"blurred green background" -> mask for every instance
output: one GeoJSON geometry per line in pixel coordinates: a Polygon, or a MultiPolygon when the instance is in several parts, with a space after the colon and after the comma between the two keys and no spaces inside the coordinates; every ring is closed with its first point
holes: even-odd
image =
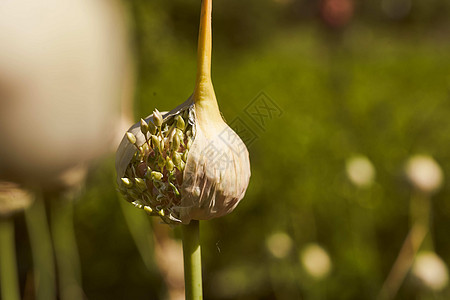
{"type": "MultiPolygon", "coordinates": [[[[204,289],[206,299],[376,299],[414,222],[410,207],[417,197],[431,200],[430,231],[419,249],[435,252],[446,264],[450,263],[450,186],[444,178],[450,176],[450,2],[446,0],[321,1],[317,0],[215,0],[213,14],[213,81],[218,101],[225,119],[240,130],[249,147],[252,175],[246,196],[234,212],[226,217],[201,223],[204,289]],[[404,167],[410,157],[417,154],[430,155],[441,166],[444,176],[442,187],[434,193],[422,193],[408,182],[404,167]],[[361,157],[372,176],[364,184],[353,183],[347,172],[353,157],[361,157]],[[304,248],[312,244],[319,261],[308,270],[304,248]],[[272,114],[260,107],[261,100],[275,110],[272,114]],[[264,115],[262,119],[251,113],[258,107],[264,115]]],[[[133,208],[116,194],[114,159],[112,155],[95,166],[75,207],[75,228],[81,263],[84,294],[89,299],[169,299],[170,284],[163,275],[154,252],[153,227],[158,226],[147,221],[144,212],[133,208]]],[[[200,1],[129,0],[122,3],[128,19],[136,73],[135,120],[148,115],[155,107],[164,112],[185,101],[192,91],[196,72],[196,47],[200,1]]],[[[450,299],[450,288],[431,289],[408,271],[394,299],[450,299]]],[[[17,221],[17,243],[21,285],[25,290],[31,263],[26,227],[20,216],[17,221]]],[[[170,229],[162,235],[177,239],[179,231],[170,229]]],[[[181,265],[174,263],[169,269],[180,270],[181,265]]]]}

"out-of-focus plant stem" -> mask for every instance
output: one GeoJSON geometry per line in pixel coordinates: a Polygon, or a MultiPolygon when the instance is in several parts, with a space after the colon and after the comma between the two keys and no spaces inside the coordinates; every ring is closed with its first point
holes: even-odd
{"type": "Polygon", "coordinates": [[[143,261],[149,272],[155,268],[153,244],[152,230],[152,224],[149,219],[147,214],[143,213],[142,211],[138,211],[132,206],[128,203],[122,199],[118,199],[126,222],[129,230],[143,261]]]}
{"type": "Polygon", "coordinates": [[[385,300],[394,299],[405,278],[413,263],[416,256],[426,237],[429,232],[430,222],[431,200],[429,195],[416,192],[412,194],[410,205],[411,224],[411,229],[403,244],[398,256],[387,278],[384,283],[377,300],[385,300]]]}
{"type": "Polygon", "coordinates": [[[184,260],[185,288],[185,300],[196,300],[203,299],[202,292],[202,281],[201,258],[201,251],[199,233],[199,220],[193,220],[187,225],[182,225],[183,252],[184,260]]]}
{"type": "Polygon", "coordinates": [[[0,279],[1,295],[1,299],[6,300],[20,300],[20,294],[18,282],[18,278],[16,260],[15,250],[14,233],[14,223],[12,218],[0,218],[0,279]]]}
{"type": "Polygon", "coordinates": [[[44,201],[39,195],[33,205],[25,211],[25,216],[30,239],[33,260],[34,268],[34,282],[36,295],[34,299],[41,300],[52,300],[56,299],[55,279],[55,268],[51,238],[46,214],[44,201]]]}
{"type": "Polygon", "coordinates": [[[66,199],[59,197],[51,200],[51,226],[57,264],[58,276],[60,291],[60,296],[62,300],[74,300],[83,299],[83,295],[81,287],[81,271],[78,251],[73,223],[73,208],[74,204],[72,199],[66,199]]]}

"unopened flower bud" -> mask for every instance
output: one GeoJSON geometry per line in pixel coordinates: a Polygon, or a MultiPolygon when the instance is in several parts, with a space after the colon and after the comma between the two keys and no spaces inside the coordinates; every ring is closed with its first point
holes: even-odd
{"type": "Polygon", "coordinates": [[[176,123],[176,127],[181,130],[184,130],[185,128],[185,123],[183,119],[179,114],[175,119],[176,123]]]}
{"type": "Polygon", "coordinates": [[[155,124],[157,127],[161,127],[163,123],[163,118],[160,112],[155,108],[154,112],[153,113],[153,119],[155,123],[155,124]]]}
{"type": "Polygon", "coordinates": [[[148,180],[151,179],[151,174],[152,170],[151,168],[147,166],[147,168],[144,175],[144,178],[148,180]]]}
{"type": "Polygon", "coordinates": [[[172,149],[173,151],[177,151],[179,148],[181,144],[180,139],[178,135],[174,135],[172,142],[172,149]]]}
{"type": "Polygon", "coordinates": [[[121,180],[125,187],[130,188],[133,186],[133,185],[132,181],[128,178],[121,178],[121,180]]]}
{"type": "Polygon", "coordinates": [[[144,191],[147,187],[144,180],[140,178],[135,178],[135,182],[137,187],[142,191],[144,191]]]}
{"type": "Polygon", "coordinates": [[[146,136],[146,135],[149,130],[149,126],[147,122],[141,118],[140,123],[141,132],[146,136]]]}
{"type": "Polygon", "coordinates": [[[152,135],[151,138],[153,147],[157,147],[155,148],[160,149],[161,145],[161,144],[157,136],[156,135],[152,135]]]}
{"type": "Polygon", "coordinates": [[[159,181],[163,178],[163,174],[159,172],[155,171],[152,171],[151,174],[151,176],[153,180],[157,180],[159,181]]]}
{"type": "Polygon", "coordinates": [[[176,133],[175,133],[179,138],[181,144],[184,145],[184,135],[183,131],[177,128],[176,129],[176,133]]]}
{"type": "Polygon", "coordinates": [[[181,171],[184,171],[185,167],[186,163],[185,165],[185,162],[181,161],[179,168],[181,171]]]}
{"type": "Polygon", "coordinates": [[[185,163],[187,161],[189,150],[185,150],[185,151],[183,154],[182,159],[185,163]]]}
{"type": "Polygon", "coordinates": [[[182,159],[180,153],[176,152],[174,152],[172,156],[172,160],[175,166],[179,166],[181,162],[182,159]]]}
{"type": "Polygon", "coordinates": [[[136,142],[136,138],[134,134],[130,132],[127,132],[126,135],[128,140],[131,144],[135,144],[136,142]]]}
{"type": "Polygon", "coordinates": [[[165,166],[168,171],[172,171],[174,169],[174,165],[173,161],[169,158],[167,158],[165,166]]]}
{"type": "Polygon", "coordinates": [[[155,125],[151,120],[148,124],[148,128],[149,132],[153,135],[156,134],[157,129],[155,125]]]}

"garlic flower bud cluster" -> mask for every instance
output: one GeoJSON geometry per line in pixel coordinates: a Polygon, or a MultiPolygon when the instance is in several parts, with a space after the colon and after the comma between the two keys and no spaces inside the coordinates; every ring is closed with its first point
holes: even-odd
{"type": "Polygon", "coordinates": [[[127,151],[119,152],[118,155],[123,154],[128,161],[131,153],[131,159],[125,170],[119,168],[119,173],[124,172],[124,177],[120,177],[119,188],[125,199],[137,207],[142,208],[151,215],[159,215],[166,223],[181,222],[177,217],[174,207],[181,207],[181,195],[179,189],[183,182],[183,176],[188,154],[193,142],[194,134],[193,120],[189,121],[189,108],[163,120],[161,113],[157,110],[147,119],[141,119],[139,125],[127,132],[122,143],[127,151]]]}
{"type": "Polygon", "coordinates": [[[150,116],[131,127],[124,136],[117,152],[116,166],[119,189],[127,201],[153,216],[160,216],[167,224],[189,223],[191,219],[203,220],[222,216],[232,211],[243,197],[249,182],[250,168],[247,149],[237,134],[223,122],[219,122],[223,127],[209,127],[205,130],[198,122],[196,115],[196,106],[189,100],[182,105],[164,116],[157,110],[150,116]]]}
{"type": "Polygon", "coordinates": [[[194,92],[188,100],[164,115],[155,110],[153,114],[130,128],[124,137],[117,152],[116,161],[117,178],[119,189],[128,201],[152,215],[158,215],[168,224],[187,224],[192,220],[205,220],[225,215],[232,211],[244,196],[250,177],[250,166],[247,148],[240,138],[224,121],[219,110],[210,75],[211,51],[211,0],[203,0],[199,34],[197,79],[194,92]]]}

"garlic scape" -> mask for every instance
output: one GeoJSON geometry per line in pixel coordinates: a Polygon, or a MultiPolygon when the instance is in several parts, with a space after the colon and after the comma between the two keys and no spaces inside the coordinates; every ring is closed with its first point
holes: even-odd
{"type": "Polygon", "coordinates": [[[145,210],[151,215],[160,216],[166,223],[173,224],[181,223],[187,224],[192,220],[205,220],[225,215],[231,212],[244,196],[250,177],[250,166],[247,148],[238,135],[225,123],[219,110],[211,79],[211,59],[212,39],[211,18],[212,0],[203,0],[202,5],[198,46],[198,68],[194,92],[186,101],[171,111],[163,113],[156,110],[151,115],[132,126],[125,135],[117,151],[116,166],[119,189],[126,199],[137,207],[145,210]]]}

